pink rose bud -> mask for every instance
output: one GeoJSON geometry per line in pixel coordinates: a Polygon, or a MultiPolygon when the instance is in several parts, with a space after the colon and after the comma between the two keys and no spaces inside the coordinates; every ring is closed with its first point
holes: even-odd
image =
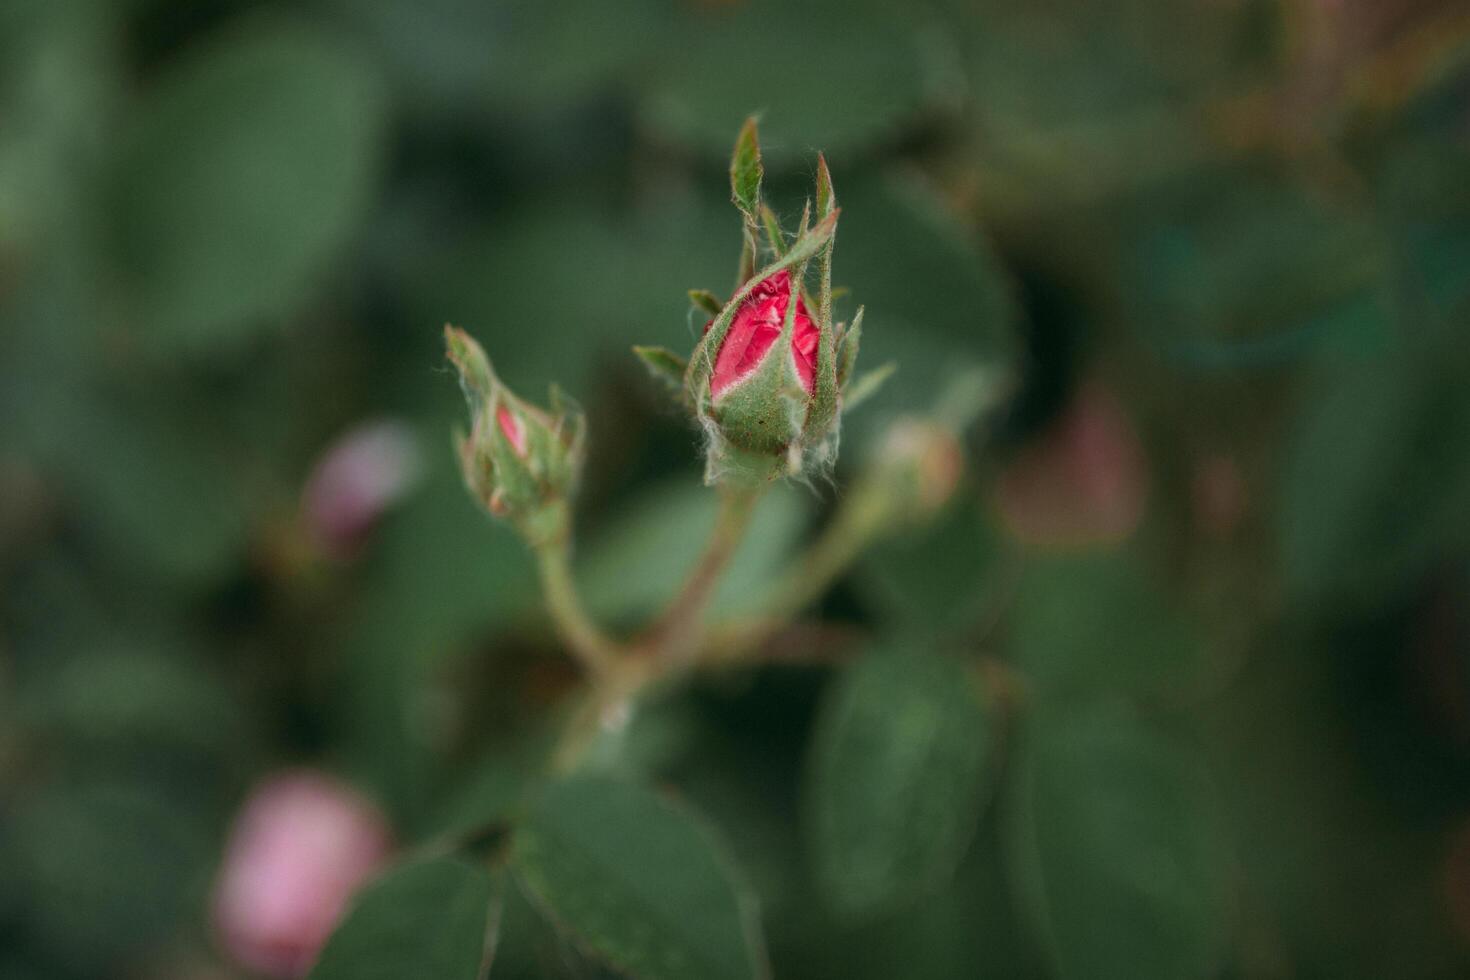
{"type": "Polygon", "coordinates": [[[508,408],[502,405],[497,410],[497,423],[517,455],[524,458],[526,454],[526,438],[524,425],[511,412],[508,408]]]}
{"type": "Polygon", "coordinates": [[[385,512],[410,492],[421,478],[422,462],[417,440],[409,427],[397,421],[377,421],[354,428],[334,442],[318,461],[308,479],[302,495],[301,512],[307,534],[322,553],[337,559],[347,559],[359,551],[368,534],[385,512]]]}
{"type": "Polygon", "coordinates": [[[999,478],[996,498],[1003,521],[1013,536],[1030,545],[1053,549],[1113,543],[1128,537],[1140,523],[1147,494],[1147,478],[1142,447],[1118,400],[1108,389],[1094,383],[1083,387],[1055,425],[1011,462],[999,478]]]}
{"type": "Polygon", "coordinates": [[[306,975],[356,889],[384,864],[390,850],[390,832],[384,816],[371,802],[345,784],[317,771],[302,770],[273,775],[250,794],[232,830],[214,892],[213,915],[216,930],[229,954],[245,967],[273,977],[294,978],[306,975]]]}
{"type": "MultiPolygon", "coordinates": [[[[791,297],[792,285],[789,272],[783,269],[757,284],[738,309],[717,355],[710,381],[711,395],[717,406],[724,392],[750,377],[780,337],[791,297]]],[[[798,296],[791,347],[789,351],[799,380],[808,397],[815,393],[815,361],[821,331],[812,319],[802,298],[798,296]]],[[[706,333],[714,321],[705,326],[706,333]]]]}
{"type": "Polygon", "coordinates": [[[814,213],[809,206],[790,241],[776,216],[761,198],[762,166],[756,123],[751,118],[738,136],[730,170],[732,200],[744,219],[739,280],[735,294],[723,303],[707,290],[691,290],[690,297],[699,308],[714,314],[688,362],[662,348],[634,348],[652,373],[678,391],[706,434],[706,482],[758,483],[829,466],[836,456],[841,408],[859,346],[861,309],[850,326],[833,322],[832,258],[839,212],[825,158],[818,157],[814,213]]]}

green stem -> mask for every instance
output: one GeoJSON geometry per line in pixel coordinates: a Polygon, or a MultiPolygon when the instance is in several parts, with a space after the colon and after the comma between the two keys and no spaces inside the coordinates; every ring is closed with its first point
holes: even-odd
{"type": "Polygon", "coordinates": [[[786,621],[820,598],[881,533],[891,516],[890,496],[884,487],[873,482],[856,486],[828,525],[777,581],[766,604],[767,614],[773,620],[786,621]]]}
{"type": "Polygon", "coordinates": [[[755,621],[732,625],[718,632],[715,643],[706,653],[706,664],[738,662],[763,647],[804,609],[825,594],[835,582],[883,532],[892,518],[893,502],[888,484],[869,479],[858,484],[823,531],[777,580],[764,605],[764,612],[755,621]]]}
{"type": "Polygon", "coordinates": [[[682,587],[650,633],[651,645],[661,660],[678,661],[687,656],[697,645],[703,615],[724,572],[745,534],[757,503],[764,489],[763,485],[720,485],[720,510],[703,554],[682,587]]]}
{"type": "Polygon", "coordinates": [[[570,570],[570,550],[567,540],[563,537],[536,548],[542,587],[548,610],[558,633],[573,655],[598,682],[612,675],[621,654],[620,646],[602,632],[583,608],[570,570]]]}

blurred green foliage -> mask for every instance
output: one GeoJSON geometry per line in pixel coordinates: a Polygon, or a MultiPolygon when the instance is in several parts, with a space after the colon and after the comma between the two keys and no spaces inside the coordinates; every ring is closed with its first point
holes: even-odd
{"type": "Polygon", "coordinates": [[[1470,825],[1470,18],[1457,0],[848,0],[634,0],[630,2],[3,0],[0,4],[0,978],[235,976],[208,921],[208,896],[232,813],[263,772],[304,761],[342,772],[382,800],[410,863],[373,885],[327,951],[319,976],[474,977],[492,925],[496,977],[882,977],[1454,977],[1470,971],[1470,866],[1454,842],[1470,825]],[[1010,403],[970,435],[971,467],[949,509],[867,554],[815,609],[829,629],[795,635],[789,662],[727,671],[665,693],[593,754],[599,773],[545,785],[546,760],[576,680],[550,638],[521,543],[480,516],[459,487],[447,431],[461,410],[438,345],[446,320],[474,331],[513,387],[562,383],[590,410],[592,452],[578,516],[579,576],[597,613],[624,626],[656,610],[695,556],[714,503],[699,484],[698,443],[627,354],[634,342],[690,349],[702,325],[685,290],[729,291],[740,246],[724,174],[731,137],[750,112],[761,112],[768,190],[790,231],[823,149],[844,211],[834,267],[842,319],[865,303],[864,359],[900,370],[848,424],[835,483],[771,496],[717,601],[721,615],[739,615],[828,517],[882,422],[930,407],[945,381],[979,364],[1011,379],[1010,403]],[[1062,555],[1008,536],[995,517],[992,478],[1055,419],[1084,381],[1116,391],[1143,444],[1149,490],[1143,523],[1125,542],[1062,555]],[[423,447],[425,476],[344,561],[315,551],[299,501],[315,460],[355,423],[402,418],[423,447]]]}

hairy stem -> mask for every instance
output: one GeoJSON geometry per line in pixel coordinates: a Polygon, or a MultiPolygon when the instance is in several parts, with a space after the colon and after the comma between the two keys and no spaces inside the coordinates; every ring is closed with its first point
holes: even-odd
{"type": "Polygon", "coordinates": [[[881,532],[891,516],[890,496],[877,484],[859,484],[844,502],[829,524],[776,582],[766,607],[770,618],[779,621],[787,621],[821,597],[844,572],[854,563],[881,532]]]}
{"type": "Polygon", "coordinates": [[[703,615],[726,568],[748,528],[756,504],[764,488],[760,486],[722,486],[720,490],[720,507],[716,522],[702,555],[679,592],[650,633],[650,644],[660,659],[667,661],[682,660],[697,646],[703,615]]]}
{"type": "Polygon", "coordinates": [[[572,654],[589,673],[594,681],[602,681],[611,676],[621,655],[621,648],[594,623],[583,607],[571,574],[569,545],[564,537],[536,548],[541,583],[549,613],[557,632],[572,654]]]}
{"type": "Polygon", "coordinates": [[[762,649],[804,609],[821,597],[881,534],[891,519],[893,507],[889,487],[877,481],[864,481],[857,485],[822,532],[776,581],[764,604],[764,611],[757,620],[725,626],[716,632],[714,641],[704,655],[707,665],[737,662],[762,649]]]}

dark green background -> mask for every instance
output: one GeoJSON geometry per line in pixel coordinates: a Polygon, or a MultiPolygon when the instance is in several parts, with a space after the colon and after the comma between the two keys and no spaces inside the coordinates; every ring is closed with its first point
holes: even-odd
{"type": "MultiPolygon", "coordinates": [[[[578,520],[590,602],[615,623],[633,623],[673,587],[712,515],[692,432],[639,371],[631,343],[690,348],[699,328],[684,291],[729,288],[740,244],[724,171],[740,120],[760,111],[769,194],[792,225],[823,149],[843,208],[835,277],[866,310],[863,364],[898,360],[900,372],[846,427],[840,484],[886,417],[926,408],[945,379],[978,364],[1018,379],[1017,397],[970,447],[974,466],[942,523],[888,543],[838,584],[822,612],[893,654],[982,658],[1025,688],[986,738],[984,799],[957,801],[890,905],[856,918],[822,897],[823,846],[803,837],[809,783],[853,799],[875,789],[809,770],[812,726],[885,715],[867,683],[820,668],[767,668],[705,683],[658,706],[620,763],[677,792],[718,828],[756,888],[776,977],[1453,977],[1470,965],[1470,791],[1470,22],[1455,0],[1042,0],[1038,2],[643,0],[628,2],[0,0],[0,978],[187,977],[217,961],[204,903],[230,815],[255,777],[288,762],[323,764],[379,796],[406,844],[502,814],[573,676],[551,644],[520,543],[479,515],[458,485],[447,432],[463,411],[439,349],[446,320],[477,335],[510,385],[535,398],[555,379],[588,407],[593,445],[578,520]],[[1150,485],[1143,525],[1127,543],[1074,556],[1029,551],[995,526],[992,478],[1059,411],[1084,377],[1113,389],[1140,433],[1150,485]],[[299,494],[314,459],[351,424],[387,415],[407,421],[424,449],[428,476],[350,563],[313,557],[300,537],[299,494]],[[1190,504],[1197,466],[1224,455],[1241,469],[1245,510],[1230,533],[1208,534],[1190,504]]],[[[841,495],[825,485],[772,499],[723,602],[735,610],[841,495]]],[[[505,969],[540,976],[549,959],[510,949],[505,969]]],[[[573,977],[595,969],[569,954],[549,961],[573,977]]]]}

